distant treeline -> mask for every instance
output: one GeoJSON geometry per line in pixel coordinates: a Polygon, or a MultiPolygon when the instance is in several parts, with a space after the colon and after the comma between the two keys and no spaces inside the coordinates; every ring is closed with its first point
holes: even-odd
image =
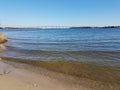
{"type": "Polygon", "coordinates": [[[1,26],[0,29],[3,29],[1,26]]]}
{"type": "Polygon", "coordinates": [[[22,27],[5,27],[0,29],[42,29],[40,28],[36,28],[26,27],[28,28],[24,27],[26,28],[22,27]]]}
{"type": "Polygon", "coordinates": [[[94,27],[86,26],[84,27],[70,27],[70,29],[83,29],[96,28],[104,28],[102,29],[107,28],[120,28],[120,26],[110,26],[98,27],[94,27]]]}
{"type": "MultiPolygon", "coordinates": [[[[112,28],[120,28],[120,26],[109,26],[97,27],[86,26],[82,27],[81,26],[79,27],[67,27],[67,29],[84,29],[97,28],[103,29],[112,28]]],[[[34,28],[30,27],[26,27],[28,28],[24,27],[26,28],[22,27],[3,27],[5,28],[1,27],[0,28],[1,29],[63,29],[61,28],[38,28],[32,27],[34,28]]]]}

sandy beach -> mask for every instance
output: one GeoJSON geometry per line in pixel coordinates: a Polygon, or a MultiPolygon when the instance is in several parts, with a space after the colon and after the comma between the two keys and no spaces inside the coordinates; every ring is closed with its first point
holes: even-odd
{"type": "Polygon", "coordinates": [[[62,80],[59,80],[61,77],[58,79],[54,79],[50,77],[49,78],[49,74],[46,74],[46,70],[41,69],[42,74],[38,73],[40,74],[24,69],[25,68],[19,68],[8,64],[2,61],[0,61],[0,90],[91,90],[87,88],[79,85],[73,85],[75,84],[68,85],[68,83],[66,82],[63,83],[62,80]]]}
{"type": "Polygon", "coordinates": [[[60,62],[34,61],[18,60],[18,58],[16,62],[16,59],[8,59],[8,60],[4,58],[5,59],[0,60],[0,90],[118,90],[120,89],[119,82],[119,68],[105,67],[98,66],[90,64],[81,63],[69,62],[60,62]],[[62,68],[61,66],[62,64],[62,68]]]}

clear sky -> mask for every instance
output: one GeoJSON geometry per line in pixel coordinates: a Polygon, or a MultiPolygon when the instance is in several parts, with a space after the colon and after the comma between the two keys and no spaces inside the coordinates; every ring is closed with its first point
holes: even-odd
{"type": "Polygon", "coordinates": [[[0,0],[0,24],[4,26],[45,26],[51,26],[49,25],[58,26],[96,26],[115,25],[120,25],[120,0],[0,0]]]}

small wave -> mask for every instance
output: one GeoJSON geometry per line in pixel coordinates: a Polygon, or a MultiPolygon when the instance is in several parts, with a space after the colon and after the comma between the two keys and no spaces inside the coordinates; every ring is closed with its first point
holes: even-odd
{"type": "Polygon", "coordinates": [[[32,40],[34,39],[26,38],[9,38],[7,39],[14,40],[24,40],[22,41],[28,40],[32,40]]]}

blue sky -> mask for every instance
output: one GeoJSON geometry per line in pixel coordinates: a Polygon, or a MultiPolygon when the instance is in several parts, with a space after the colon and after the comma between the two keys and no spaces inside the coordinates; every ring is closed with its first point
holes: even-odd
{"type": "Polygon", "coordinates": [[[0,24],[4,26],[28,26],[32,27],[41,26],[97,26],[116,25],[120,25],[120,0],[0,0],[0,24]]]}

